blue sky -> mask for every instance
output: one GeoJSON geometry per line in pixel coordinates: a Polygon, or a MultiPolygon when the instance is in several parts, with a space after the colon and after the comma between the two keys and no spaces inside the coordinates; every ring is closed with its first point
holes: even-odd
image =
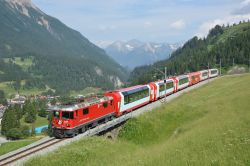
{"type": "Polygon", "coordinates": [[[196,35],[200,37],[205,36],[210,28],[217,24],[230,24],[244,20],[250,19],[250,0],[33,0],[33,2],[42,10],[46,13],[57,18],[70,27],[79,31],[91,41],[100,46],[104,46],[114,41],[121,40],[125,41],[132,39],[137,39],[142,41],[163,42],[173,43],[187,40],[196,35]]]}

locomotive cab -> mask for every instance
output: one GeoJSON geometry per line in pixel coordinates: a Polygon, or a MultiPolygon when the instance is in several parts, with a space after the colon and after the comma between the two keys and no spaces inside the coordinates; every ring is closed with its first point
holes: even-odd
{"type": "Polygon", "coordinates": [[[66,133],[63,131],[71,131],[69,130],[64,130],[71,128],[74,124],[74,112],[76,111],[65,111],[57,110],[53,110],[52,119],[52,126],[54,133],[57,137],[61,137],[61,135],[73,136],[70,132],[66,133]]]}
{"type": "Polygon", "coordinates": [[[53,124],[58,127],[65,128],[70,127],[70,124],[72,124],[72,120],[74,119],[74,112],[62,111],[53,111],[53,124]]]}

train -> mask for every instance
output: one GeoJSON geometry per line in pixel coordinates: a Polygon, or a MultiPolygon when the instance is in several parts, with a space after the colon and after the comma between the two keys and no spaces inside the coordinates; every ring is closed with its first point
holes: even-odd
{"type": "Polygon", "coordinates": [[[170,95],[188,87],[196,84],[202,81],[218,76],[218,69],[214,68],[216,69],[211,69],[194,72],[177,76],[171,77],[165,79],[152,82],[142,85],[138,85],[122,89],[111,91],[105,92],[102,97],[98,98],[94,98],[86,99],[84,101],[76,103],[61,105],[51,106],[49,110],[52,112],[52,117],[51,124],[53,132],[53,135],[57,138],[73,137],[80,133],[82,133],[101,124],[102,124],[135,110],[140,107],[142,107],[152,102],[159,100],[167,95],[170,95]]]}

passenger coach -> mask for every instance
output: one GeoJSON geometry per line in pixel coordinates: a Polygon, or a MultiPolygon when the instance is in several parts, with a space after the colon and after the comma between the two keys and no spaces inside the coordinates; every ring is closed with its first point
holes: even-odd
{"type": "Polygon", "coordinates": [[[114,91],[105,93],[104,96],[112,96],[114,100],[117,105],[115,106],[116,110],[117,116],[119,116],[126,113],[131,111],[137,108],[147,104],[151,101],[154,96],[150,93],[153,88],[152,86],[148,85],[140,85],[132,87],[131,87],[114,91]]]}
{"type": "Polygon", "coordinates": [[[151,87],[155,87],[153,89],[154,91],[150,93],[154,93],[154,98],[153,102],[154,101],[167,95],[169,95],[175,92],[176,86],[175,80],[173,78],[169,78],[171,79],[162,80],[154,82],[152,82],[149,84],[151,87]]]}

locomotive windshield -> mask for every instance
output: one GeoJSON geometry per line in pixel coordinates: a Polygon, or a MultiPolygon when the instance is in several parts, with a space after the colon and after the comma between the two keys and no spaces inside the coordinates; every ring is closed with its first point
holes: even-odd
{"type": "Polygon", "coordinates": [[[60,112],[58,111],[53,111],[53,115],[54,119],[58,119],[60,114],[60,112]]]}
{"type": "Polygon", "coordinates": [[[73,119],[73,112],[62,112],[62,119],[73,119]]]}

